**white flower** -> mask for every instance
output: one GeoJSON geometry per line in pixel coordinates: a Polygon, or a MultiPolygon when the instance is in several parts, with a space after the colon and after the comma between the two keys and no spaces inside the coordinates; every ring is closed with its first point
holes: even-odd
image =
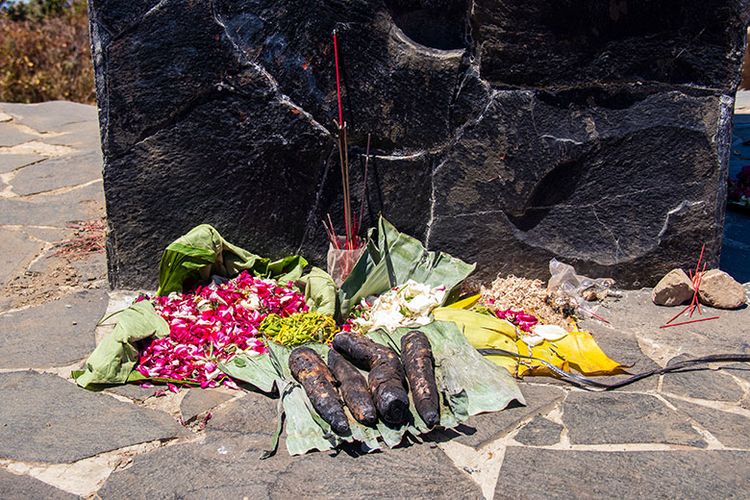
{"type": "Polygon", "coordinates": [[[552,341],[556,341],[561,339],[568,335],[568,332],[563,328],[557,325],[549,324],[537,324],[531,328],[533,335],[538,336],[545,340],[552,341]]]}
{"type": "Polygon", "coordinates": [[[430,315],[433,310],[441,304],[445,296],[445,288],[441,286],[433,289],[426,285],[410,280],[402,286],[389,291],[370,301],[371,307],[364,303],[365,313],[359,318],[352,320],[352,324],[356,330],[365,333],[373,329],[382,328],[393,330],[399,327],[414,325],[426,325],[432,321],[430,315]]]}

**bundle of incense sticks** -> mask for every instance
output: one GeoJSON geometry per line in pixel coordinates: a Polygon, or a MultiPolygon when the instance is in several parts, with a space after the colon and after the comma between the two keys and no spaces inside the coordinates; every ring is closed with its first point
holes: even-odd
{"type": "MultiPolygon", "coordinates": [[[[359,217],[352,212],[351,205],[349,174],[347,128],[347,124],[344,120],[341,90],[337,32],[333,30],[333,42],[338,110],[338,121],[334,120],[338,133],[338,141],[343,197],[344,234],[343,249],[352,250],[360,248],[363,243],[358,235],[364,208],[364,192],[362,200],[359,217]]],[[[335,230],[330,214],[326,214],[328,219],[323,221],[329,241],[337,249],[342,249],[342,242],[335,230]]],[[[367,178],[367,165],[369,157],[370,137],[368,133],[368,142],[365,163],[365,174],[364,181],[366,186],[367,178]]]]}
{"type": "Polygon", "coordinates": [[[695,271],[690,270],[689,275],[692,281],[694,293],[690,304],[683,309],[676,315],[667,321],[664,325],[660,326],[661,329],[689,324],[718,319],[720,316],[716,316],[705,318],[691,319],[691,320],[674,323],[672,322],[689,310],[689,318],[692,318],[694,312],[697,308],[698,313],[702,314],[699,297],[700,286],[707,267],[707,263],[703,263],[703,268],[701,265],[705,249],[705,244],[703,244],[696,266],[695,271]]]}

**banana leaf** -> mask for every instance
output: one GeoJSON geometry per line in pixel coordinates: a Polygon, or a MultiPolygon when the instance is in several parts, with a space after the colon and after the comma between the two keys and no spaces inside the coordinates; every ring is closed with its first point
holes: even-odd
{"type": "Polygon", "coordinates": [[[369,230],[367,249],[339,290],[340,318],[346,318],[354,306],[364,298],[373,295],[378,295],[394,287],[404,284],[410,279],[433,287],[446,286],[446,296],[475,269],[475,264],[469,264],[445,253],[428,251],[417,239],[400,232],[381,215],[378,222],[377,231],[369,230]]]}
{"type": "MultiPolygon", "coordinates": [[[[282,411],[286,418],[286,447],[291,455],[303,454],[313,450],[325,451],[336,447],[345,442],[361,442],[370,450],[400,445],[407,433],[415,438],[431,431],[417,413],[410,395],[411,418],[404,425],[397,427],[388,426],[379,421],[375,427],[367,427],[356,422],[347,411],[352,434],[345,436],[335,435],[327,424],[316,414],[304,390],[291,376],[288,367],[289,348],[272,344],[267,355],[256,356],[241,354],[219,367],[233,378],[249,383],[266,392],[277,389],[281,399],[279,422],[282,422],[282,411]]],[[[473,414],[502,410],[513,400],[524,403],[523,397],[515,382],[506,371],[486,360],[471,347],[455,323],[438,321],[419,328],[430,338],[435,360],[436,380],[441,391],[441,427],[453,428],[473,414]]],[[[375,341],[392,347],[400,353],[400,339],[412,328],[401,328],[392,333],[380,330],[367,334],[375,341]]],[[[329,347],[319,344],[310,344],[326,361],[329,347]]],[[[276,436],[274,445],[279,442],[276,436]]]]}
{"type": "Polygon", "coordinates": [[[73,374],[77,384],[82,387],[87,388],[94,384],[122,384],[127,382],[138,360],[139,354],[135,342],[155,335],[160,338],[169,334],[169,327],[165,320],[157,314],[152,304],[148,301],[139,301],[119,313],[119,320],[112,333],[103,339],[86,361],[83,371],[78,371],[73,374]]]}
{"type": "Polygon", "coordinates": [[[313,267],[309,273],[298,280],[304,286],[305,298],[306,302],[312,309],[324,314],[332,316],[336,315],[338,295],[336,286],[334,280],[328,273],[317,267],[313,267]]]}
{"type": "Polygon", "coordinates": [[[212,273],[231,278],[246,270],[255,276],[275,279],[281,282],[298,280],[308,263],[302,256],[289,256],[274,261],[251,253],[224,240],[216,229],[206,223],[196,227],[169,245],[162,254],[159,273],[159,285],[156,295],[164,295],[174,292],[182,292],[185,281],[192,280],[207,280],[212,273]]]}

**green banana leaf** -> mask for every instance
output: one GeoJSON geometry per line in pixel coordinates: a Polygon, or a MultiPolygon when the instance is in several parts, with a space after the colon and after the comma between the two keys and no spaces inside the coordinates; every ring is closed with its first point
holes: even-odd
{"type": "Polygon", "coordinates": [[[169,327],[165,320],[157,314],[152,304],[148,301],[139,301],[119,313],[119,320],[111,334],[104,338],[88,358],[82,372],[77,372],[73,374],[77,384],[82,387],[87,388],[93,384],[121,384],[126,383],[138,360],[139,354],[134,342],[153,336],[162,337],[169,334],[169,327]]]}
{"type": "MultiPolygon", "coordinates": [[[[241,354],[220,367],[227,375],[253,385],[265,392],[278,389],[281,400],[279,422],[286,416],[286,447],[291,455],[303,454],[313,450],[323,451],[332,449],[344,442],[361,442],[370,450],[380,449],[383,443],[390,448],[399,445],[407,433],[415,438],[431,431],[417,413],[410,395],[411,419],[401,427],[391,427],[379,422],[373,427],[367,427],[356,422],[347,410],[352,434],[344,436],[334,434],[327,423],[320,418],[314,410],[303,388],[292,378],[288,368],[290,349],[270,343],[269,353],[261,356],[241,354]]],[[[513,399],[524,404],[524,399],[513,378],[503,369],[486,360],[470,346],[457,326],[450,322],[434,322],[419,329],[427,335],[432,345],[438,386],[442,393],[441,404],[441,427],[452,428],[472,415],[504,409],[513,399]]],[[[381,330],[367,334],[375,341],[392,347],[400,354],[400,338],[413,328],[401,328],[391,333],[381,330]]],[[[308,344],[326,360],[329,347],[319,344],[308,344]]],[[[278,442],[278,434],[274,441],[274,447],[278,442]]]]}
{"type": "Polygon", "coordinates": [[[185,281],[189,279],[208,279],[212,273],[231,278],[245,269],[255,276],[273,278],[281,282],[298,280],[302,275],[302,271],[309,264],[302,256],[288,256],[275,261],[255,255],[224,240],[216,229],[206,223],[196,227],[169,245],[162,254],[159,273],[159,286],[156,295],[164,295],[174,292],[182,292],[185,281]]]}
{"type": "Polygon", "coordinates": [[[304,286],[305,298],[306,302],[312,309],[324,314],[332,316],[336,315],[338,298],[336,285],[333,279],[328,273],[317,267],[313,267],[309,273],[298,280],[304,286]]]}
{"type": "Polygon", "coordinates": [[[381,294],[394,287],[405,283],[410,279],[433,287],[446,286],[446,296],[475,269],[475,264],[470,264],[442,252],[427,251],[417,239],[400,232],[381,215],[378,222],[377,231],[370,230],[367,250],[359,260],[339,290],[340,319],[346,318],[353,307],[366,297],[381,294]]]}

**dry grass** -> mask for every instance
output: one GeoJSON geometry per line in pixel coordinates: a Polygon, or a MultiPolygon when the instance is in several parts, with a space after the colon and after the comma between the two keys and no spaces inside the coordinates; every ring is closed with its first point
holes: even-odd
{"type": "Polygon", "coordinates": [[[0,101],[13,102],[38,102],[50,100],[68,100],[85,103],[93,103],[95,98],[93,71],[90,53],[88,22],[85,3],[77,0],[72,7],[65,9],[61,14],[42,18],[16,21],[0,12],[0,101]]]}

